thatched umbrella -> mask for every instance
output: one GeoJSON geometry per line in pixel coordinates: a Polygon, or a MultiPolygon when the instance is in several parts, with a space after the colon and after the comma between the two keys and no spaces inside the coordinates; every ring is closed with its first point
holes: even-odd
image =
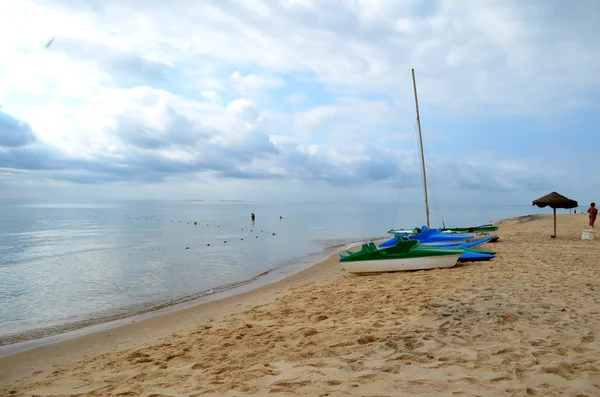
{"type": "Polygon", "coordinates": [[[549,194],[538,199],[533,201],[531,205],[536,205],[541,208],[549,206],[553,209],[554,219],[554,236],[556,236],[556,208],[566,209],[570,209],[578,207],[577,201],[573,200],[561,195],[556,192],[553,192],[549,194]]]}

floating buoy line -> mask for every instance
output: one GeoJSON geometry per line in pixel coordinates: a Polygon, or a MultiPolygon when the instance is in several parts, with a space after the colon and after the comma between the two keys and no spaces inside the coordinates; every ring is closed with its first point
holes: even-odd
{"type": "MultiPolygon", "coordinates": [[[[194,226],[198,226],[201,224],[197,221],[188,221],[187,224],[191,224],[194,226]]],[[[128,213],[125,218],[128,220],[132,219],[128,213]]],[[[185,250],[189,250],[191,246],[185,246],[184,248],[185,250]]],[[[140,215],[143,219],[143,220],[148,221],[148,218],[140,215]]],[[[275,232],[271,232],[272,237],[277,235],[275,232]]],[[[254,229],[250,229],[250,233],[254,233],[254,229]]],[[[227,244],[227,240],[223,240],[223,244],[227,244]]],[[[172,223],[175,221],[172,219],[170,219],[170,223],[172,223]]],[[[177,223],[182,223],[182,221],[178,219],[177,223]]],[[[206,246],[211,246],[211,244],[207,242],[206,246]]],[[[136,217],[135,220],[140,220],[140,217],[136,217]]],[[[157,218],[157,222],[159,222],[161,218],[157,218]]],[[[208,228],[210,225],[208,222],[206,225],[208,228]]],[[[244,240],[243,236],[240,240],[240,242],[244,240]]],[[[256,235],[255,238],[258,239],[259,235],[256,235]]],[[[264,229],[259,232],[264,233],[264,229]]],[[[217,225],[217,228],[220,228],[220,225],[217,225]]],[[[110,216],[106,215],[105,217],[107,218],[110,216]]],[[[245,230],[241,227],[241,231],[245,230]]],[[[119,218],[119,215],[114,217],[119,218]]],[[[283,219],[280,215],[280,220],[283,219]]]]}

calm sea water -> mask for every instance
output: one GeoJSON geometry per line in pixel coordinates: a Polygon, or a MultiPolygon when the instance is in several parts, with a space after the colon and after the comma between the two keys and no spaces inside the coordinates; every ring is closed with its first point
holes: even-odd
{"type": "MultiPolygon", "coordinates": [[[[233,202],[167,202],[49,203],[0,199],[0,345],[27,338],[50,334],[89,323],[93,319],[109,319],[143,311],[153,307],[200,296],[217,288],[250,279],[270,270],[323,252],[329,247],[375,237],[385,237],[389,228],[419,226],[423,223],[422,206],[405,207],[398,214],[399,222],[394,222],[395,204],[280,204],[233,202]],[[251,223],[250,212],[256,213],[256,222],[251,223]]],[[[537,211],[529,206],[508,206],[481,208],[457,208],[451,211],[446,221],[447,226],[483,223],[509,216],[530,214],[537,211]]]]}

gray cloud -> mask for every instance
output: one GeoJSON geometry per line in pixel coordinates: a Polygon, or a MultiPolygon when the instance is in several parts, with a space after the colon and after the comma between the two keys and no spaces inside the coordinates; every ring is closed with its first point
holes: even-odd
{"type": "Polygon", "coordinates": [[[147,126],[146,120],[139,117],[133,117],[128,114],[122,114],[117,117],[117,125],[113,134],[125,143],[135,146],[142,149],[149,149],[153,150],[166,148],[173,145],[195,146],[202,138],[206,138],[209,134],[200,130],[187,118],[177,113],[174,109],[169,106],[164,106],[163,110],[165,120],[166,120],[164,129],[160,130],[147,126]]]}
{"type": "Polygon", "coordinates": [[[2,111],[0,106],[0,147],[9,147],[13,148],[27,145],[35,142],[37,139],[29,124],[17,119],[2,111]]]}
{"type": "Polygon", "coordinates": [[[161,61],[148,59],[132,52],[119,51],[104,45],[88,42],[72,38],[65,38],[57,37],[52,44],[47,50],[53,52],[62,52],[74,59],[87,60],[92,60],[98,63],[98,65],[109,73],[120,83],[125,86],[131,85],[131,83],[150,82],[156,83],[166,79],[168,73],[174,69],[173,66],[161,61]]]}
{"type": "MultiPolygon", "coordinates": [[[[336,155],[341,158],[348,156],[349,161],[336,162],[326,150],[310,154],[295,143],[282,143],[277,146],[270,141],[267,133],[259,128],[243,134],[228,136],[229,142],[216,143],[212,138],[226,132],[202,130],[196,127],[194,123],[171,108],[166,106],[165,111],[169,121],[161,131],[155,131],[158,137],[149,143],[147,136],[135,136],[134,131],[140,131],[144,126],[137,127],[135,118],[128,119],[125,115],[117,116],[119,129],[113,133],[125,145],[112,154],[97,153],[93,158],[78,158],[66,155],[57,148],[38,141],[28,125],[5,113],[0,114],[14,134],[2,134],[5,149],[0,151],[0,169],[14,171],[13,180],[19,178],[19,171],[36,171],[39,177],[81,184],[99,184],[123,182],[152,183],[188,178],[195,173],[209,173],[218,177],[245,180],[297,180],[313,182],[322,181],[332,186],[345,187],[378,181],[396,188],[402,184],[405,189],[421,188],[421,176],[418,162],[414,159],[406,169],[405,154],[360,144],[340,146],[336,155]],[[181,159],[164,157],[157,150],[174,146],[183,149],[191,156],[181,159]]],[[[441,190],[504,192],[524,190],[538,190],[554,184],[562,175],[546,171],[542,167],[518,170],[487,165],[479,165],[435,159],[428,173],[429,185],[441,190]]],[[[255,114],[248,112],[247,117],[255,118],[255,114]]]]}
{"type": "MultiPolygon", "coordinates": [[[[0,168],[16,170],[39,171],[41,176],[56,180],[91,184],[113,182],[160,182],[172,177],[183,176],[198,172],[216,171],[227,177],[256,178],[277,177],[261,171],[240,171],[255,160],[270,155],[276,155],[279,149],[269,141],[268,135],[261,131],[257,131],[243,135],[231,145],[213,143],[209,141],[210,134],[206,131],[196,132],[192,122],[168,106],[166,112],[170,119],[163,131],[156,131],[158,138],[149,138],[144,130],[145,126],[137,124],[123,115],[119,116],[118,130],[113,133],[124,143],[130,145],[110,155],[98,153],[92,158],[77,158],[65,155],[57,148],[38,142],[32,145],[18,147],[14,145],[6,150],[0,150],[0,168]],[[156,150],[173,146],[183,148],[193,155],[192,159],[170,159],[159,154],[156,150]]],[[[26,124],[7,115],[12,125],[20,126],[26,124]]]]}

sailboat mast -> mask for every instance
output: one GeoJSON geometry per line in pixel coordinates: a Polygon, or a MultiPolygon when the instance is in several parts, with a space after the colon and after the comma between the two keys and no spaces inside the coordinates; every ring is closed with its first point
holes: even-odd
{"type": "Polygon", "coordinates": [[[428,228],[430,228],[428,197],[426,175],[423,145],[421,127],[419,111],[418,99],[416,86],[415,73],[413,68],[412,71],[412,75],[414,92],[416,108],[417,120],[419,136],[421,156],[422,173],[424,190],[425,201],[426,217],[426,223],[428,228]]]}

